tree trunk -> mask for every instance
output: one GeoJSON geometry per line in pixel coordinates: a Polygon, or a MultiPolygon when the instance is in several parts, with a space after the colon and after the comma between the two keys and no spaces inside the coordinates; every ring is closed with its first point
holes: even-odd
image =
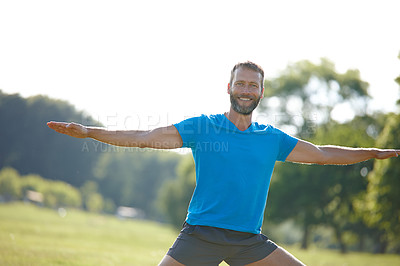
{"type": "Polygon", "coordinates": [[[382,254],[386,253],[387,247],[388,246],[388,242],[386,241],[380,241],[382,242],[378,242],[375,249],[375,253],[382,254]]]}
{"type": "Polygon", "coordinates": [[[379,234],[377,238],[376,243],[374,250],[374,253],[382,254],[386,253],[387,247],[388,247],[388,243],[387,238],[383,235],[385,234],[379,234]]]}
{"type": "Polygon", "coordinates": [[[343,254],[347,253],[347,247],[343,240],[342,233],[340,229],[339,228],[335,228],[335,233],[337,240],[339,244],[340,250],[341,253],[343,254]]]}
{"type": "Polygon", "coordinates": [[[301,249],[307,249],[308,247],[309,232],[309,224],[308,226],[305,222],[304,227],[303,238],[302,240],[301,249]]]}
{"type": "Polygon", "coordinates": [[[358,235],[359,239],[358,246],[358,250],[359,252],[363,252],[365,248],[365,236],[363,233],[358,235]]]}

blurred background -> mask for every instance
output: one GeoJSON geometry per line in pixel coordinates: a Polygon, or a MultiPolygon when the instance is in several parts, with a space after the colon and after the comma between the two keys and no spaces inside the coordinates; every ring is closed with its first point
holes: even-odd
{"type": "MultiPolygon", "coordinates": [[[[251,60],[263,67],[266,73],[265,96],[253,117],[255,121],[272,124],[297,137],[319,144],[333,144],[355,147],[399,148],[400,120],[400,67],[399,1],[256,1],[195,1],[16,1],[0,2],[0,203],[5,204],[21,201],[56,210],[61,217],[70,209],[80,209],[88,212],[157,222],[179,228],[185,219],[186,211],[195,183],[193,160],[187,150],[169,151],[141,150],[133,148],[118,148],[87,139],[79,140],[55,133],[45,126],[48,121],[70,121],[116,129],[150,129],[171,124],[196,115],[222,113],[229,109],[229,98],[226,91],[233,65],[241,61],[251,60]]],[[[276,165],[266,209],[263,232],[279,244],[296,245],[304,249],[314,246],[338,250],[342,253],[355,251],[400,254],[400,164],[397,158],[383,161],[370,161],[348,166],[308,166],[285,163],[276,165]]]]}

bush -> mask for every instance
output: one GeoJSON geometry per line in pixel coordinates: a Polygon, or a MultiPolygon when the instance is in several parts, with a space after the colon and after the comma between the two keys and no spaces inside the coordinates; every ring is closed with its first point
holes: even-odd
{"type": "Polygon", "coordinates": [[[0,196],[6,201],[8,201],[20,199],[21,195],[21,185],[19,173],[14,169],[13,168],[5,167],[7,168],[3,168],[0,172],[0,196]]]}
{"type": "Polygon", "coordinates": [[[44,197],[44,202],[45,206],[54,208],[63,207],[81,207],[82,203],[80,192],[77,189],[66,183],[61,181],[47,181],[46,189],[43,191],[44,197]]]}
{"type": "Polygon", "coordinates": [[[15,169],[7,167],[2,169],[0,172],[0,197],[7,201],[21,199],[27,196],[28,191],[40,192],[43,196],[43,204],[47,207],[57,208],[60,207],[81,207],[82,203],[82,199],[79,190],[64,182],[47,180],[38,175],[31,174],[21,177],[15,169]]]}
{"type": "Polygon", "coordinates": [[[98,193],[91,193],[87,198],[85,202],[86,207],[88,211],[97,213],[103,210],[103,197],[98,193]]]}
{"type": "Polygon", "coordinates": [[[21,178],[21,192],[23,196],[27,196],[26,195],[29,190],[38,192],[43,193],[45,190],[47,186],[47,181],[40,176],[39,175],[31,174],[29,175],[23,176],[23,178],[21,178]]]}

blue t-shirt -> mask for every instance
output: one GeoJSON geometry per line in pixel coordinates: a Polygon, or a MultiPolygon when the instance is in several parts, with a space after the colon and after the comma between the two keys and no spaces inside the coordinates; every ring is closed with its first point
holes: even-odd
{"type": "Polygon", "coordinates": [[[270,181],[276,161],[284,161],[297,143],[297,139],[286,134],[270,125],[260,125],[254,121],[246,131],[241,131],[223,114],[208,116],[204,115],[188,119],[174,125],[177,129],[183,141],[183,147],[191,148],[195,163],[196,177],[196,186],[188,210],[186,221],[193,225],[203,225],[257,234],[261,232],[261,229],[270,181]]]}

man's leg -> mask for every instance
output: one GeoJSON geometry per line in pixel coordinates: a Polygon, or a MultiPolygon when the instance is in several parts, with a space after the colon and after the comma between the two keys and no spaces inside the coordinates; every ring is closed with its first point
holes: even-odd
{"type": "Polygon", "coordinates": [[[177,261],[170,256],[169,255],[165,255],[161,262],[160,262],[159,266],[181,266],[185,264],[182,264],[177,261]]]}
{"type": "Polygon", "coordinates": [[[295,266],[305,265],[291,254],[284,249],[280,247],[279,247],[275,250],[269,255],[263,259],[247,265],[252,266],[260,266],[265,265],[272,266],[276,265],[295,266]]]}

